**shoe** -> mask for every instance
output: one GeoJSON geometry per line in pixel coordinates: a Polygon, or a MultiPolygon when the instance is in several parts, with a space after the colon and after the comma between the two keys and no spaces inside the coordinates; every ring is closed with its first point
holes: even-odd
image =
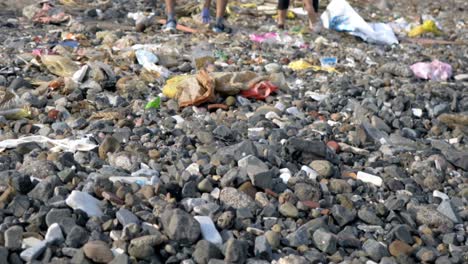
{"type": "Polygon", "coordinates": [[[166,32],[174,33],[176,32],[177,22],[174,20],[171,20],[167,21],[165,25],[163,27],[163,31],[166,32]]]}
{"type": "Polygon", "coordinates": [[[232,32],[232,29],[228,27],[227,27],[223,24],[218,24],[214,25],[212,30],[213,30],[214,33],[228,33],[228,34],[232,32]]]}

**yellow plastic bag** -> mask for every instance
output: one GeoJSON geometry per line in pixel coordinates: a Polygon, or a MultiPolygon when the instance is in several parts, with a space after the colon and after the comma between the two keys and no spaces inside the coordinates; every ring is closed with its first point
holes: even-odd
{"type": "Polygon", "coordinates": [[[295,71],[300,71],[310,69],[314,67],[314,65],[313,65],[308,62],[304,60],[298,60],[289,63],[288,67],[295,71]]]}
{"type": "Polygon", "coordinates": [[[162,91],[165,96],[172,99],[176,98],[180,91],[178,89],[178,85],[183,81],[191,77],[193,77],[193,75],[177,75],[179,76],[175,76],[167,80],[166,84],[163,88],[162,91]]]}
{"type": "Polygon", "coordinates": [[[443,33],[437,28],[437,26],[434,21],[430,20],[426,20],[422,25],[415,27],[409,31],[408,36],[411,37],[417,37],[423,34],[428,33],[434,33],[435,35],[439,35],[443,33]]]}

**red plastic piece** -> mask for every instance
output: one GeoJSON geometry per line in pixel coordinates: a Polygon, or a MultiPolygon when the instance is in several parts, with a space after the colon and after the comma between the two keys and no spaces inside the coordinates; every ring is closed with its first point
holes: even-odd
{"type": "Polygon", "coordinates": [[[269,81],[263,81],[256,84],[248,90],[240,92],[243,97],[256,99],[259,100],[263,100],[267,97],[272,93],[277,91],[278,89],[279,88],[269,81]]]}

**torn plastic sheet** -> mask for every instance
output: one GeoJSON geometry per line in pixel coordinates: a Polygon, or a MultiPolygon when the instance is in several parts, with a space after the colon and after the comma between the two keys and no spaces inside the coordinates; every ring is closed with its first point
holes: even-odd
{"type": "Polygon", "coordinates": [[[346,32],[352,35],[359,37],[365,41],[370,43],[390,45],[399,43],[392,29],[389,25],[382,23],[368,23],[351,7],[347,1],[343,0],[332,0],[325,11],[320,17],[325,28],[335,30],[341,32],[346,32]]]}
{"type": "Polygon", "coordinates": [[[54,146],[51,149],[52,152],[66,151],[70,152],[83,151],[87,152],[92,150],[98,146],[89,139],[90,134],[84,137],[79,139],[69,139],[71,138],[63,139],[53,139],[43,136],[30,136],[24,137],[17,139],[9,139],[0,141],[0,152],[2,152],[6,149],[16,148],[18,145],[26,143],[36,143],[45,147],[49,147],[49,144],[54,146]]]}

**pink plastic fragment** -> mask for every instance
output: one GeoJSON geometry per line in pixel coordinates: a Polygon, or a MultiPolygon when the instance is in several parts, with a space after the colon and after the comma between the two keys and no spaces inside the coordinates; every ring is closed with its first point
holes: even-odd
{"type": "Polygon", "coordinates": [[[261,43],[275,40],[278,36],[279,35],[275,32],[270,32],[266,33],[258,34],[253,34],[249,35],[251,41],[261,43]]]}
{"type": "Polygon", "coordinates": [[[451,65],[442,62],[438,60],[435,60],[430,63],[425,62],[421,62],[414,64],[410,67],[416,77],[423,79],[429,79],[435,81],[445,81],[452,76],[452,69],[451,65]]]}

